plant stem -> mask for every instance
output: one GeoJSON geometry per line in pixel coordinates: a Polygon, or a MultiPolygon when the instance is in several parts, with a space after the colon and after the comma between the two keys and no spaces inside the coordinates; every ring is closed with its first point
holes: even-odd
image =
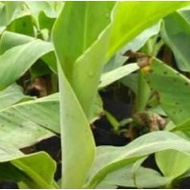
{"type": "Polygon", "coordinates": [[[138,71],[138,90],[136,102],[136,107],[135,112],[139,112],[144,110],[145,108],[150,95],[151,91],[141,72],[142,71],[138,71]]]}

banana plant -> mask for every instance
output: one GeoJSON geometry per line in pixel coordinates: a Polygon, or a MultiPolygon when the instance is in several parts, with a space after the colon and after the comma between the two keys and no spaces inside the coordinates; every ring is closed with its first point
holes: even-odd
{"type": "MultiPolygon", "coordinates": [[[[134,157],[133,156],[128,159],[124,152],[124,148],[101,147],[95,151],[94,141],[90,129],[88,118],[90,117],[100,78],[103,65],[125,44],[130,41],[143,30],[159,21],[163,17],[172,12],[176,9],[184,5],[180,3],[170,4],[165,4],[167,10],[157,10],[162,3],[158,2],[148,2],[141,5],[136,2],[126,2],[112,3],[104,2],[100,3],[96,2],[66,2],[54,26],[53,33],[53,40],[58,64],[58,68],[60,95],[60,111],[61,125],[63,166],[62,167],[62,188],[94,188],[104,179],[107,174],[145,156],[137,153],[138,156],[134,157]],[[141,18],[137,17],[133,9],[141,11],[141,18]],[[97,11],[101,6],[102,11],[97,15],[97,11]],[[90,24],[98,21],[98,24],[94,26],[90,24]],[[78,139],[78,143],[74,143],[73,139],[78,139]],[[90,167],[92,172],[89,173],[90,167]],[[75,106],[75,110],[71,109],[75,106]],[[138,26],[136,23],[140,23],[138,26]]],[[[163,132],[163,135],[170,136],[170,133],[163,132]]],[[[155,151],[160,151],[161,149],[153,147],[155,151]]],[[[149,149],[146,149],[145,153],[150,154],[149,149]]],[[[168,145],[167,149],[171,149],[168,145]]],[[[136,70],[139,68],[136,65],[136,70]]]]}
{"type": "MultiPolygon", "coordinates": [[[[103,68],[108,61],[121,49],[146,29],[156,24],[159,20],[180,8],[186,6],[189,2],[142,2],[58,2],[16,2],[12,4],[0,2],[0,15],[3,19],[0,23],[0,89],[1,93],[0,100],[4,102],[0,111],[0,127],[5,128],[0,149],[0,167],[4,170],[0,174],[0,179],[10,179],[17,182],[20,188],[96,188],[113,172],[117,172],[138,160],[156,152],[172,149],[189,156],[190,150],[189,141],[170,132],[157,132],[151,133],[137,139],[130,144],[123,147],[104,146],[96,148],[90,126],[90,122],[94,114],[94,106],[97,102],[98,87],[102,88],[120,78],[140,69],[137,63],[124,66],[106,75],[101,76],[103,68]],[[44,61],[54,74],[58,73],[59,83],[59,94],[55,94],[39,99],[24,96],[16,86],[10,86],[40,59],[44,61]],[[61,133],[62,165],[62,177],[60,186],[54,181],[55,163],[47,153],[42,152],[26,155],[22,153],[19,149],[37,142],[43,139],[54,135],[56,133],[61,133]],[[17,90],[21,97],[6,103],[4,96],[14,97],[10,93],[12,87],[17,90]],[[28,138],[22,138],[21,130],[28,134],[28,138]],[[117,75],[121,72],[121,76],[114,79],[110,76],[117,75]],[[4,136],[6,129],[10,134],[4,136]],[[5,168],[10,168],[4,174],[5,168]],[[10,133],[15,137],[11,139],[10,133]],[[138,12],[142,12],[139,18],[138,12]]],[[[163,184],[169,181],[164,178],[163,184]]]]}

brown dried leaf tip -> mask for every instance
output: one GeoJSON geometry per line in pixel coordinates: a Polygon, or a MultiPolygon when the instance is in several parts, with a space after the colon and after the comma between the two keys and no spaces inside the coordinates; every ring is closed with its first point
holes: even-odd
{"type": "Polygon", "coordinates": [[[130,50],[126,51],[126,53],[125,51],[124,56],[126,56],[130,58],[136,58],[137,60],[138,65],[141,69],[142,71],[147,72],[151,70],[150,67],[150,65],[152,61],[152,57],[148,55],[144,54],[140,52],[133,52],[130,50]]]}

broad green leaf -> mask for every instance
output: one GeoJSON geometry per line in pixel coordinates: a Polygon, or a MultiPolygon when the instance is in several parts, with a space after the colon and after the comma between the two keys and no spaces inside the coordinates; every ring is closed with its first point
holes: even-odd
{"type": "MultiPolygon", "coordinates": [[[[5,31],[2,36],[1,38],[0,45],[0,54],[2,54],[8,50],[16,46],[17,46],[29,43],[29,42],[37,40],[36,39],[36,38],[25,35],[12,32],[5,31]]],[[[53,51],[50,52],[42,56],[41,58],[49,67],[54,73],[57,73],[56,60],[55,56],[53,51]]],[[[44,67],[47,67],[45,64],[44,67]]]]}
{"type": "Polygon", "coordinates": [[[113,8],[114,3],[106,2],[66,2],[59,17],[56,22],[54,27],[53,38],[56,49],[62,68],[63,68],[67,78],[70,80],[72,76],[72,69],[75,62],[97,39],[104,28],[109,24],[110,20],[109,11],[110,13],[112,6],[113,8]],[[74,31],[70,24],[72,22],[75,27],[74,31]],[[91,24],[95,22],[97,24],[91,24]],[[68,31],[69,28],[69,33],[68,31]]]}
{"type": "Polygon", "coordinates": [[[91,130],[86,117],[76,97],[63,72],[60,66],[58,67],[59,75],[60,99],[60,110],[61,130],[61,134],[62,154],[63,158],[62,163],[62,188],[82,188],[85,180],[89,171],[90,166],[91,166],[94,159],[95,150],[95,146],[91,130]]]}
{"type": "MultiPolygon", "coordinates": [[[[55,21],[55,18],[51,18],[47,17],[45,13],[44,12],[40,12],[38,18],[41,31],[42,34],[42,29],[46,29],[47,35],[46,40],[49,40],[49,36],[51,32],[51,30],[55,21]]],[[[44,34],[44,38],[45,40],[45,36],[44,34]]]]}
{"type": "Polygon", "coordinates": [[[158,96],[158,99],[162,107],[169,117],[175,124],[179,124],[185,121],[190,118],[189,110],[190,106],[189,100],[190,92],[190,81],[184,76],[170,67],[158,60],[154,59],[150,64],[142,68],[141,70],[145,78],[152,89],[155,90],[158,96]]]}
{"type": "Polygon", "coordinates": [[[2,140],[0,140],[0,162],[7,162],[13,159],[16,159],[23,156],[24,154],[20,151],[14,146],[9,142],[9,143],[2,140]]]}
{"type": "Polygon", "coordinates": [[[179,9],[179,13],[190,23],[190,6],[186,6],[188,7],[185,7],[180,10],[179,9]]]}
{"type": "Polygon", "coordinates": [[[6,29],[9,31],[18,33],[30,36],[34,36],[34,29],[32,21],[32,17],[30,15],[26,15],[26,16],[18,18],[14,20],[8,25],[6,29]]]}
{"type": "Polygon", "coordinates": [[[97,189],[117,189],[117,186],[115,185],[109,184],[105,182],[106,183],[103,182],[99,184],[96,188],[97,189]]]}
{"type": "Polygon", "coordinates": [[[2,34],[0,44],[0,54],[4,54],[3,53],[11,48],[16,47],[14,46],[22,45],[24,44],[32,41],[36,39],[29,36],[25,35],[12,32],[6,31],[2,34]]]}
{"type": "Polygon", "coordinates": [[[152,169],[141,167],[138,169],[136,173],[134,173],[132,172],[132,168],[133,164],[128,165],[130,166],[124,167],[111,173],[107,175],[103,181],[97,186],[100,186],[102,182],[103,183],[113,185],[125,187],[129,187],[144,188],[150,188],[161,187],[165,185],[169,182],[169,179],[165,177],[163,177],[156,171],[152,169]]]}
{"type": "Polygon", "coordinates": [[[156,154],[156,162],[159,168],[162,172],[164,176],[169,177],[171,181],[178,177],[184,173],[189,169],[190,169],[190,156],[183,153],[172,150],[166,150],[168,151],[164,151],[157,153],[156,154]]]}
{"type": "Polygon", "coordinates": [[[134,52],[135,52],[144,46],[149,39],[157,34],[160,30],[160,27],[161,23],[159,20],[159,22],[151,27],[147,28],[148,29],[142,30],[144,31],[137,36],[124,47],[123,47],[121,51],[123,55],[127,50],[130,50],[134,52]]]}
{"type": "MultiPolygon", "coordinates": [[[[55,188],[54,175],[54,173],[56,168],[56,164],[53,160],[48,154],[44,152],[40,152],[28,155],[25,155],[21,152],[14,146],[10,143],[4,142],[5,141],[0,140],[0,163],[9,162],[20,169],[22,172],[20,173],[23,178],[21,179],[30,184],[32,179],[34,185],[35,184],[36,184],[35,188],[55,188]],[[23,176],[23,172],[24,173],[26,177],[23,176]]],[[[15,167],[14,171],[18,173],[18,171],[15,167]]],[[[1,169],[0,173],[5,171],[3,171],[1,169]]],[[[1,177],[3,175],[1,174],[0,174],[1,177]]]]}
{"type": "Polygon", "coordinates": [[[6,23],[8,23],[22,15],[22,16],[24,15],[23,12],[25,11],[21,11],[21,8],[23,4],[23,2],[12,2],[14,3],[8,2],[4,2],[5,6],[6,14],[6,23]]]}
{"type": "Polygon", "coordinates": [[[83,109],[89,119],[92,115],[93,103],[94,103],[100,78],[103,65],[105,61],[106,45],[108,41],[108,36],[104,35],[103,38],[101,38],[91,46],[91,48],[78,59],[75,64],[73,70],[73,77],[71,82],[71,86],[72,86],[83,109]]]}
{"type": "Polygon", "coordinates": [[[88,118],[91,118],[92,106],[96,93],[99,80],[103,65],[105,61],[106,48],[108,43],[109,32],[108,30],[104,30],[110,22],[110,16],[112,8],[113,8],[114,2],[66,2],[60,15],[55,24],[53,34],[53,39],[56,51],[62,68],[78,99],[84,111],[88,118]],[[70,24],[72,22],[75,26],[75,31],[70,24]],[[97,24],[91,25],[96,22],[97,24]],[[102,33],[103,31],[104,35],[102,33]]]}
{"type": "Polygon", "coordinates": [[[182,152],[186,154],[190,155],[190,142],[174,134],[169,132],[158,131],[156,132],[152,132],[148,134],[142,136],[133,141],[129,144],[125,146],[121,147],[105,146],[101,146],[97,148],[97,152],[94,164],[93,165],[89,174],[88,179],[86,183],[86,187],[89,188],[93,188],[97,186],[109,173],[117,170],[131,163],[138,159],[153,153],[165,150],[170,150],[170,149],[182,152]]]}
{"type": "Polygon", "coordinates": [[[36,153],[24,156],[18,159],[15,159],[11,161],[12,164],[17,167],[22,169],[29,179],[25,179],[24,182],[28,184],[30,188],[53,188],[51,189],[56,188],[54,180],[54,174],[56,170],[56,164],[53,160],[47,153],[43,152],[40,152],[36,153]]]}
{"type": "Polygon", "coordinates": [[[14,84],[1,91],[0,92],[0,110],[2,110],[2,109],[12,105],[22,100],[30,99],[34,99],[30,97],[23,94],[21,87],[17,86],[19,85],[14,84]]]}
{"type": "Polygon", "coordinates": [[[59,15],[63,6],[64,6],[65,2],[57,1],[51,1],[49,2],[56,12],[58,16],[59,15]]]}
{"type": "MultiPolygon", "coordinates": [[[[56,18],[57,18],[58,14],[55,8],[52,4],[52,2],[25,2],[27,6],[31,12],[32,14],[33,20],[35,20],[36,26],[37,27],[39,32],[38,33],[38,37],[39,37],[45,40],[45,41],[49,41],[50,39],[51,30],[56,18]]],[[[60,5],[60,9],[63,5],[63,2],[60,2],[59,7],[60,5]]]]}
{"type": "Polygon", "coordinates": [[[28,1],[26,2],[25,3],[29,9],[32,13],[32,15],[38,17],[38,16],[40,12],[44,12],[48,17],[56,18],[56,13],[51,5],[51,2],[45,1],[37,2],[33,1],[33,2],[28,1]]]}
{"type": "Polygon", "coordinates": [[[190,55],[188,49],[189,51],[190,45],[189,43],[190,39],[190,22],[189,24],[186,20],[180,13],[176,12],[175,12],[164,19],[164,26],[162,32],[161,31],[162,37],[169,47],[171,48],[177,62],[177,64],[180,70],[185,71],[190,71],[190,55]]]}
{"type": "Polygon", "coordinates": [[[27,43],[26,44],[14,47],[7,51],[2,55],[0,57],[0,90],[2,90],[11,84],[17,79],[25,73],[35,62],[38,59],[42,56],[52,51],[53,51],[53,47],[51,43],[40,41],[42,40],[34,40],[34,41],[27,43]]]}
{"type": "Polygon", "coordinates": [[[128,50],[135,52],[141,48],[148,40],[149,39],[153,36],[157,34],[158,34],[159,30],[160,30],[160,26],[161,22],[158,22],[157,24],[149,28],[148,28],[141,33],[130,42],[124,47],[120,50],[119,51],[116,55],[109,60],[109,62],[104,65],[104,69],[103,72],[108,72],[117,68],[121,66],[125,63],[128,58],[127,57],[122,55],[123,54],[128,50]]]}
{"type": "Polygon", "coordinates": [[[26,7],[24,2],[5,2],[6,18],[6,30],[19,33],[24,34],[31,36],[35,35],[34,34],[34,31],[32,19],[30,11],[26,7]]]}
{"type": "Polygon", "coordinates": [[[113,71],[108,72],[103,74],[101,77],[101,83],[99,84],[99,88],[101,88],[105,87],[110,84],[130,74],[133,72],[137,71],[139,69],[139,65],[138,67],[137,63],[131,63],[113,70],[113,71]]]}
{"type": "MultiPolygon", "coordinates": [[[[1,92],[0,91],[0,96],[1,108],[8,107],[5,109],[1,109],[0,112],[0,138],[6,142],[10,142],[16,146],[16,147],[21,148],[32,145],[42,140],[50,137],[60,133],[60,125],[59,94],[57,93],[43,98],[37,99],[16,103],[26,97],[21,92],[19,86],[13,85],[1,92]],[[6,95],[1,97],[1,93],[2,94],[6,95]]],[[[99,117],[103,111],[102,105],[102,101],[98,95],[95,102],[93,106],[93,112],[92,116],[89,121],[90,124],[99,117]]]]}
{"type": "Polygon", "coordinates": [[[113,70],[121,66],[126,62],[128,58],[125,56],[122,55],[128,50],[132,50],[131,51],[135,52],[141,48],[148,40],[149,39],[153,36],[157,34],[158,34],[159,30],[160,30],[160,26],[161,22],[158,22],[157,24],[149,28],[148,28],[141,33],[130,42],[124,47],[113,57],[104,65],[104,69],[103,72],[108,72],[113,70]]]}
{"type": "Polygon", "coordinates": [[[9,29],[7,30],[15,31],[30,35],[33,35],[34,33],[30,16],[31,13],[30,12],[27,8],[24,2],[1,2],[0,11],[0,16],[1,20],[0,23],[0,34],[5,30],[9,29]]]}
{"type": "Polygon", "coordinates": [[[135,37],[139,34],[145,29],[151,26],[156,23],[162,18],[166,16],[176,10],[189,4],[188,2],[140,2],[142,3],[136,2],[118,2],[115,8],[113,16],[112,30],[111,34],[111,38],[107,54],[107,59],[108,59],[114,55],[116,51],[117,51],[128,42],[129,42],[135,37]],[[140,12],[140,17],[139,15],[140,12]]]}
{"type": "Polygon", "coordinates": [[[62,146],[63,161],[62,174],[63,177],[62,182],[62,188],[82,188],[88,172],[94,158],[94,149],[95,147],[92,134],[88,122],[88,120],[85,115],[91,118],[90,112],[97,92],[97,89],[106,49],[105,45],[107,41],[108,34],[102,39],[98,40],[101,32],[106,28],[110,21],[110,11],[114,4],[109,2],[66,2],[59,17],[54,25],[53,38],[57,57],[59,61],[59,79],[60,93],[61,124],[62,146]],[[71,27],[70,23],[75,24],[75,30],[71,27]],[[79,139],[76,144],[73,143],[73,139],[79,139]],[[94,25],[90,23],[97,22],[98,20],[98,24],[94,25]],[[88,48],[92,48],[89,51],[88,48]]]}
{"type": "Polygon", "coordinates": [[[20,103],[10,106],[6,109],[0,110],[0,135],[1,139],[5,142],[14,144],[15,147],[21,148],[29,146],[46,138],[50,137],[54,135],[60,131],[59,126],[60,128],[59,121],[59,103],[58,94],[53,95],[45,97],[40,99],[32,100],[20,103]]]}
{"type": "Polygon", "coordinates": [[[178,178],[180,180],[185,178],[190,177],[190,169],[178,178]]]}

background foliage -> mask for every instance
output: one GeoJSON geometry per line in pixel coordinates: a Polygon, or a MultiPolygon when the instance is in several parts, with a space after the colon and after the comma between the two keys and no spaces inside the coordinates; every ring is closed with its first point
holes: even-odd
{"type": "Polygon", "coordinates": [[[0,148],[0,179],[14,181],[21,188],[113,188],[120,186],[141,188],[174,187],[184,178],[189,176],[189,156],[190,152],[189,131],[190,118],[189,113],[189,52],[189,2],[47,2],[0,2],[0,125],[0,135],[1,139],[0,148]],[[103,107],[104,100],[101,94],[110,88],[122,85],[130,94],[123,95],[132,100],[131,112],[122,121],[103,107]],[[96,146],[96,140],[93,135],[92,130],[95,120],[100,119],[102,114],[106,115],[113,128],[112,132],[118,135],[122,134],[130,139],[130,143],[120,147],[108,146],[96,146]],[[54,136],[60,136],[61,141],[62,167],[62,175],[59,181],[55,180],[56,162],[45,152],[35,152],[27,154],[23,148],[30,147],[45,139],[54,136]],[[150,154],[154,154],[157,168],[148,168],[143,165],[150,154]]]}

